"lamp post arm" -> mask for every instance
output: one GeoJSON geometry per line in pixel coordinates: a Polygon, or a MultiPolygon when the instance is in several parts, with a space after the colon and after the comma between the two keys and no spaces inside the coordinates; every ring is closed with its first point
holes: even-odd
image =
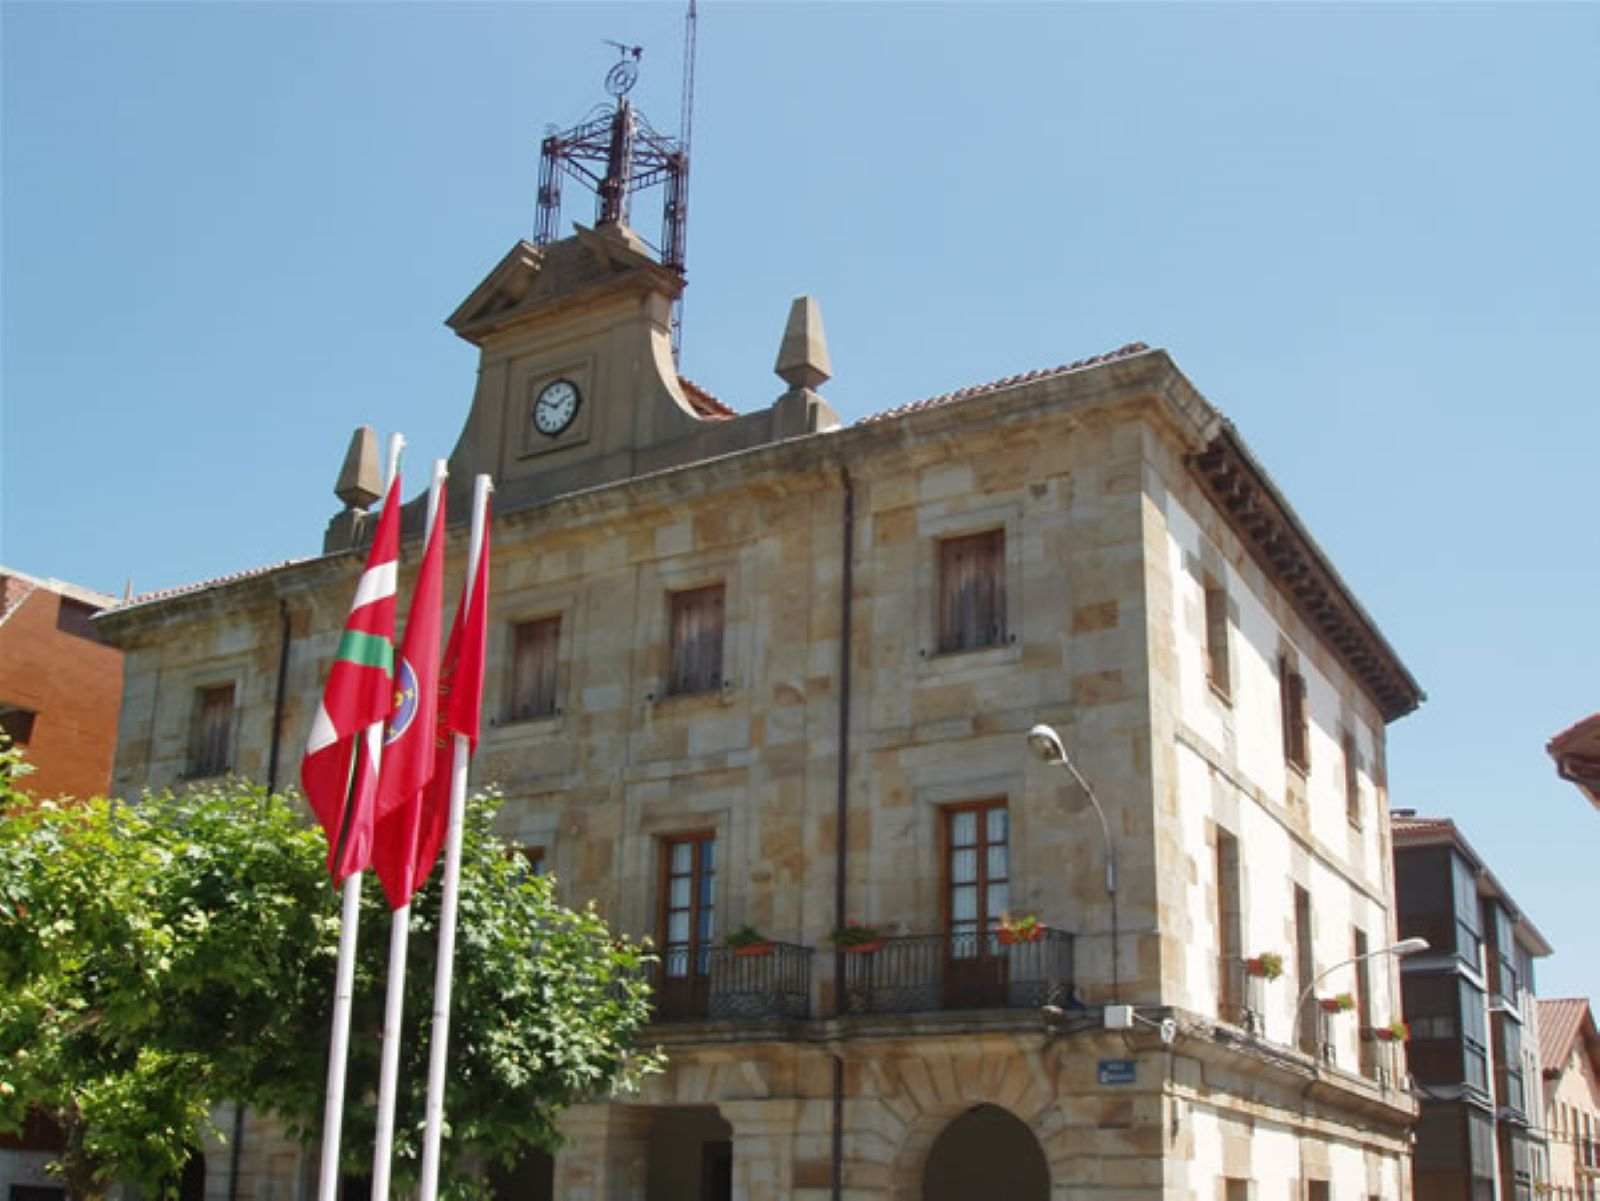
{"type": "Polygon", "coordinates": [[[1116,894],[1116,860],[1115,847],[1110,835],[1108,822],[1103,809],[1093,790],[1071,759],[1067,758],[1061,761],[1088,798],[1099,820],[1102,830],[1106,869],[1106,890],[1109,896],[1116,894]]]}
{"type": "Polygon", "coordinates": [[[1386,946],[1339,962],[1325,969],[1314,978],[1301,993],[1294,1012],[1298,1014],[1319,983],[1330,974],[1340,969],[1381,955],[1392,954],[1396,949],[1392,946],[1386,946]]]}

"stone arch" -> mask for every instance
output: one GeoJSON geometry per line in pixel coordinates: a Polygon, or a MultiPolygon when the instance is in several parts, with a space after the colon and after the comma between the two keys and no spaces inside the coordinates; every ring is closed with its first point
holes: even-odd
{"type": "Polygon", "coordinates": [[[850,1138],[846,1156],[886,1183],[891,1201],[922,1201],[923,1170],[933,1146],[946,1127],[972,1109],[988,1106],[1005,1111],[1029,1131],[1041,1150],[1053,1183],[1074,1177],[1074,1161],[1091,1152],[1089,1133],[1073,1125],[1057,1103],[1056,1056],[1040,1046],[1037,1037],[997,1035],[970,1038],[961,1043],[879,1054],[861,1063],[862,1094],[849,1100],[871,1108],[850,1138]]]}
{"type": "Polygon", "coordinates": [[[955,1117],[934,1139],[923,1166],[920,1201],[953,1201],[982,1196],[1004,1197],[1009,1201],[1050,1201],[1051,1175],[1043,1148],[1031,1128],[1011,1112],[994,1105],[980,1104],[955,1117]]]}

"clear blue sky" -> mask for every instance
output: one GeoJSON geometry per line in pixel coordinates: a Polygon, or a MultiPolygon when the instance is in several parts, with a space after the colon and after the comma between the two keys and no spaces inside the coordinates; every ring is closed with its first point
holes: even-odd
{"type": "MultiPolygon", "coordinates": [[[[1600,325],[1600,6],[770,5],[706,3],[702,9],[684,371],[741,410],[768,404],[783,387],[770,372],[789,299],[807,291],[822,302],[837,377],[823,390],[846,417],[1140,339],[1163,346],[1238,426],[1431,695],[1391,731],[1392,803],[1454,817],[1554,945],[1540,984],[1546,995],[1600,994],[1600,816],[1554,776],[1543,742],[1600,703],[1600,397],[1591,364],[1600,325]]],[[[440,322],[533,221],[538,138],[599,102],[610,37],[647,46],[636,99],[664,130],[677,127],[681,16],[679,4],[7,4],[3,8],[3,562],[109,590],[150,589],[317,551],[349,429],[364,421],[409,435],[412,475],[452,446],[473,389],[474,354],[440,322]]]]}

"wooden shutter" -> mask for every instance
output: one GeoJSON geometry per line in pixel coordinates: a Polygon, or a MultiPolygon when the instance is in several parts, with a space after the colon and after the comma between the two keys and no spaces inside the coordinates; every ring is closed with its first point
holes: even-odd
{"type": "Polygon", "coordinates": [[[939,626],[938,649],[942,654],[1002,644],[1005,639],[1004,530],[993,530],[978,534],[942,540],[939,545],[939,626]]]}
{"type": "Polygon", "coordinates": [[[717,691],[723,682],[724,586],[717,584],[701,588],[672,594],[670,609],[670,659],[667,688],[668,694],[686,694],[717,691]]]}
{"type": "Polygon", "coordinates": [[[230,769],[234,702],[234,685],[230,683],[202,689],[197,693],[192,764],[192,774],[201,777],[222,774],[230,769]]]}
{"type": "Polygon", "coordinates": [[[1227,594],[1223,587],[1208,578],[1205,589],[1206,653],[1206,669],[1209,682],[1217,691],[1226,696],[1231,694],[1231,675],[1228,642],[1228,617],[1227,594]]]}
{"type": "Polygon", "coordinates": [[[558,654],[560,634],[560,616],[517,624],[514,629],[512,679],[509,717],[513,720],[519,720],[551,716],[556,712],[558,654]]]}

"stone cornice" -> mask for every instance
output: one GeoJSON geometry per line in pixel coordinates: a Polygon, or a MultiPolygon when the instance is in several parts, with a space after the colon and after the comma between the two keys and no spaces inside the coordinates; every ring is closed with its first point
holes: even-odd
{"type": "Polygon", "coordinates": [[[1318,633],[1374,701],[1385,720],[1391,722],[1415,710],[1425,698],[1424,692],[1344,583],[1230,424],[1224,420],[1205,448],[1185,459],[1200,485],[1270,579],[1276,583],[1310,627],[1318,633]]]}

